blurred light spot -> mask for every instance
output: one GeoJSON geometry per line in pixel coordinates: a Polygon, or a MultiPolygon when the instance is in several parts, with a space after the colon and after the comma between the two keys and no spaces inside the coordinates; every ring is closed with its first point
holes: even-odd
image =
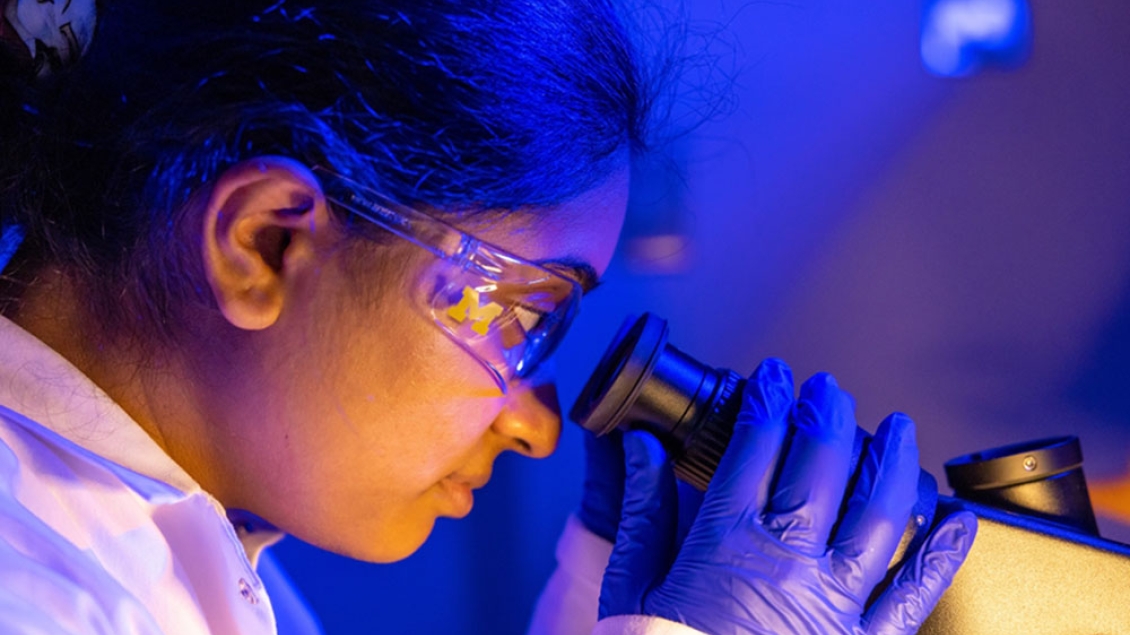
{"type": "Polygon", "coordinates": [[[1090,495],[1096,512],[1130,525],[1130,463],[1126,472],[1123,476],[1107,479],[1099,479],[1090,486],[1090,495]]]}
{"type": "Polygon", "coordinates": [[[926,69],[935,74],[948,77],[968,76],[986,66],[1015,67],[1026,61],[1031,45],[1031,12],[1026,0],[928,0],[924,12],[921,37],[921,56],[926,69]]]}
{"type": "Polygon", "coordinates": [[[640,273],[657,274],[672,274],[684,271],[689,263],[689,240],[687,236],[675,234],[639,236],[628,238],[626,248],[629,266],[640,273]]]}
{"type": "Polygon", "coordinates": [[[660,151],[634,157],[631,170],[631,189],[622,239],[627,267],[638,275],[665,275],[684,272],[690,264],[689,256],[691,217],[686,201],[687,188],[686,169],[690,141],[689,135],[685,135],[664,145],[660,151]]]}

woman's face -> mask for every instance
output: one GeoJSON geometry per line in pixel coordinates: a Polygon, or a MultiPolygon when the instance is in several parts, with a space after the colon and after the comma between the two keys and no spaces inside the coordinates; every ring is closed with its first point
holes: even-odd
{"type": "MultiPolygon", "coordinates": [[[[345,555],[371,561],[394,561],[413,553],[428,536],[437,517],[463,517],[471,511],[473,490],[487,484],[497,455],[509,449],[539,459],[554,451],[560,429],[559,405],[551,376],[513,383],[505,396],[481,364],[452,340],[417,305],[421,273],[438,262],[435,255],[398,238],[389,244],[364,246],[378,251],[370,272],[360,271],[350,249],[337,252],[308,280],[309,300],[286,305],[276,325],[252,336],[251,343],[235,354],[240,371],[224,375],[215,382],[216,423],[224,428],[221,452],[226,469],[223,503],[251,510],[299,538],[345,555]]],[[[624,217],[628,186],[626,169],[601,186],[562,206],[460,227],[481,239],[534,262],[584,262],[602,274],[611,258],[624,217]]],[[[568,267],[548,264],[550,268],[573,276],[568,267]]]]}

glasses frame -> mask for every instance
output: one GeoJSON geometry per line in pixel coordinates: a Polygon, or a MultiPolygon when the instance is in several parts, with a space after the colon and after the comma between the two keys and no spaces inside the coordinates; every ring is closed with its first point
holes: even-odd
{"type": "MultiPolygon", "coordinates": [[[[569,284],[570,291],[565,297],[560,319],[549,327],[564,333],[577,313],[583,292],[578,281],[484,241],[444,221],[409,206],[398,203],[351,179],[323,167],[316,167],[312,169],[319,178],[328,201],[361,218],[428,251],[438,258],[451,262],[462,271],[468,271],[495,283],[503,283],[505,271],[520,267],[535,270],[541,278],[530,283],[550,279],[569,284]]],[[[511,380],[530,376],[554,351],[562,336],[546,343],[542,338],[526,338],[525,346],[534,346],[532,360],[523,357],[508,379],[492,363],[471,347],[467,341],[435,317],[433,306],[433,320],[438,327],[485,368],[505,395],[511,380]]],[[[555,308],[551,315],[558,316],[559,310],[555,308]]]]}

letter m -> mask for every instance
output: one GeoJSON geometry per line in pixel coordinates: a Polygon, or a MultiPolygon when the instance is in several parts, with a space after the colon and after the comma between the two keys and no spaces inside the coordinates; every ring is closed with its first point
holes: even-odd
{"type": "Polygon", "coordinates": [[[447,310],[447,314],[461,324],[468,319],[473,320],[472,329],[480,335],[486,335],[491,324],[503,311],[503,306],[492,302],[480,307],[480,295],[478,291],[470,287],[464,287],[461,301],[447,310]]]}

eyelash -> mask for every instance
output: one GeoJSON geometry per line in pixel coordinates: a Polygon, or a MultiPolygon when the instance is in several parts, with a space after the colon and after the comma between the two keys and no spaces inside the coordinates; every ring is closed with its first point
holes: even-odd
{"type": "Polygon", "coordinates": [[[543,319],[548,315],[548,311],[543,311],[530,305],[520,304],[511,305],[510,311],[515,314],[515,319],[522,327],[526,332],[530,331],[543,319]],[[524,311],[536,317],[534,321],[528,325],[523,321],[519,311],[524,311]]]}

